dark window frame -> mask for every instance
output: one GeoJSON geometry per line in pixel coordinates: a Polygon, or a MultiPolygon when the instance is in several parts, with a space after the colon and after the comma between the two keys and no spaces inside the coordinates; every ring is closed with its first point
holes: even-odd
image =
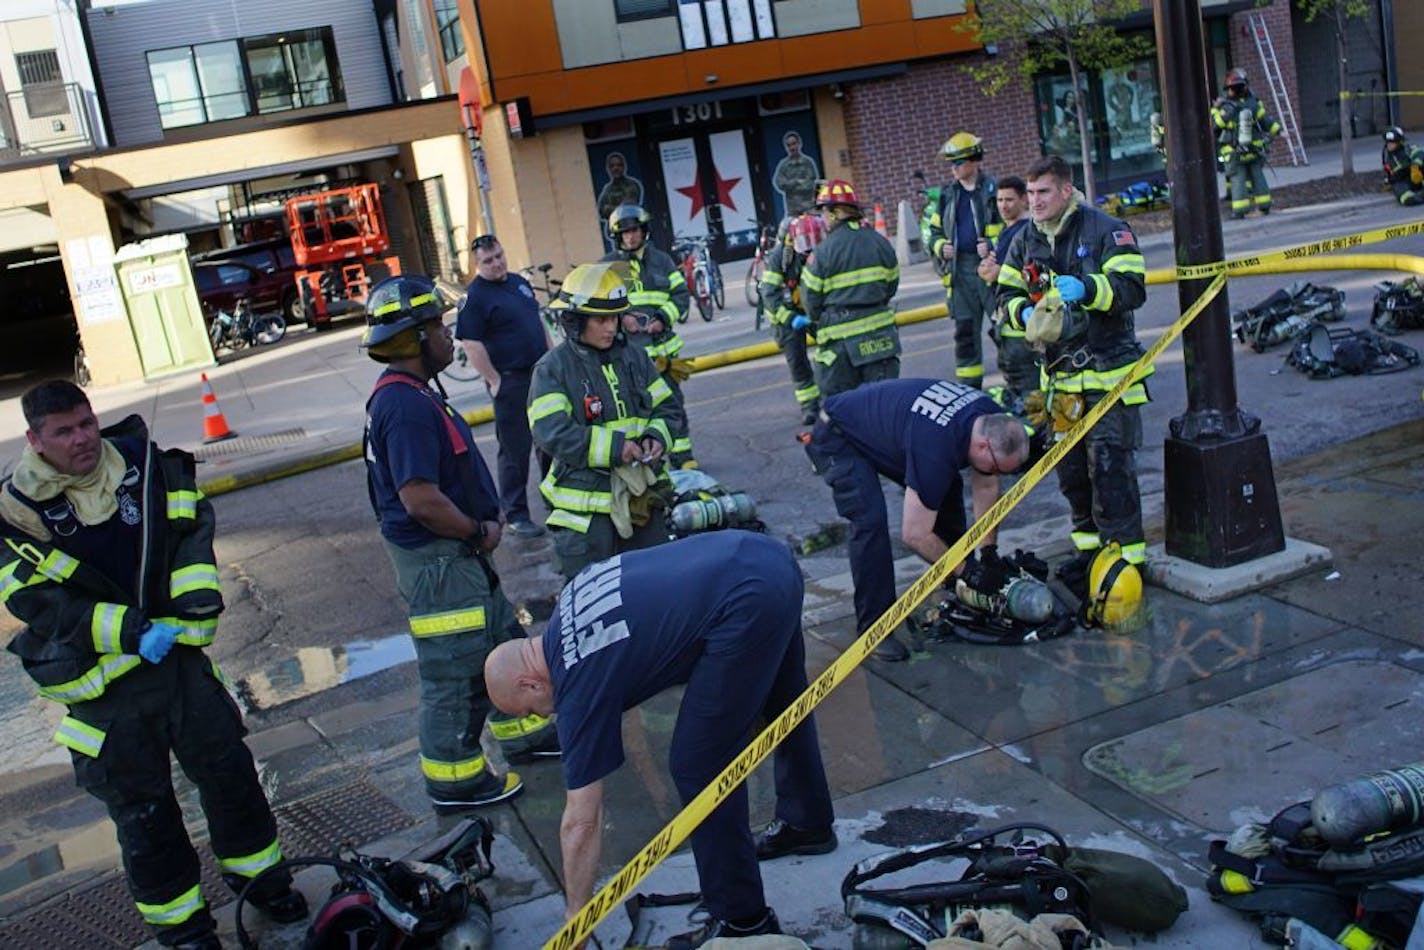
{"type": "Polygon", "coordinates": [[[346,101],[344,85],[333,29],[328,25],[148,50],[144,53],[149,69],[150,87],[154,93],[161,126],[165,131],[312,108],[341,104],[346,101]],[[309,99],[322,97],[311,95],[311,82],[300,79],[295,70],[295,65],[285,50],[282,60],[293,91],[288,105],[262,106],[263,95],[258,87],[252,65],[251,52],[268,48],[283,48],[290,37],[304,43],[319,42],[327,72],[322,88],[328,95],[324,102],[309,103],[309,99]],[[166,54],[186,50],[192,79],[197,83],[198,95],[195,100],[161,100],[153,83],[153,58],[155,54],[166,54]],[[211,93],[204,87],[202,74],[196,65],[198,47],[230,46],[236,57],[241,89],[211,93]],[[240,93],[244,98],[241,115],[216,118],[210,117],[208,100],[240,93]],[[163,115],[164,106],[175,104],[196,108],[202,116],[197,120],[168,125],[163,115]]]}
{"type": "Polygon", "coordinates": [[[677,0],[614,0],[614,11],[617,22],[622,23],[676,16],[677,0]],[[635,8],[628,11],[628,5],[635,8]]]}
{"type": "Polygon", "coordinates": [[[433,8],[443,59],[446,64],[452,63],[465,53],[464,37],[460,27],[460,17],[457,0],[433,0],[433,8]]]}

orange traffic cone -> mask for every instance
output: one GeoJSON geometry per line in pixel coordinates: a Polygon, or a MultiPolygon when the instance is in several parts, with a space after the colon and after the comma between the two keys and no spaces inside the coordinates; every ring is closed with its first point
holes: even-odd
{"type": "Polygon", "coordinates": [[[226,420],[218,405],[213,389],[205,373],[201,377],[201,399],[204,409],[204,443],[217,442],[235,437],[236,433],[230,429],[226,420]]]}
{"type": "Polygon", "coordinates": [[[878,203],[874,205],[874,212],[873,225],[875,230],[883,237],[888,238],[888,231],[887,224],[882,205],[878,203]]]}

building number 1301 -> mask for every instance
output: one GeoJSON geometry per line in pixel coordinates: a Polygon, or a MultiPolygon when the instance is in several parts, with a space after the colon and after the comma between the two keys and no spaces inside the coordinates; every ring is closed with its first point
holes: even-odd
{"type": "Polygon", "coordinates": [[[723,117],[722,102],[704,102],[693,105],[687,105],[674,107],[670,110],[673,125],[677,126],[693,124],[723,117]]]}

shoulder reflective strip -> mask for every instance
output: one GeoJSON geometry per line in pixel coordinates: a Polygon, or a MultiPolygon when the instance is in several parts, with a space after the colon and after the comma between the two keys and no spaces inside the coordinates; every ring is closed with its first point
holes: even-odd
{"type": "Polygon", "coordinates": [[[483,606],[478,607],[414,616],[409,618],[409,626],[412,634],[418,638],[435,637],[484,629],[486,622],[485,610],[483,606]]]}
{"type": "Polygon", "coordinates": [[[830,290],[843,289],[870,284],[887,282],[898,276],[898,269],[879,266],[873,266],[837,273],[825,278],[821,281],[821,286],[830,290]]]}
{"type": "Polygon", "coordinates": [[[167,493],[167,516],[170,520],[187,519],[192,519],[196,517],[197,509],[200,493],[193,490],[180,490],[167,493]]]}
{"type": "Polygon", "coordinates": [[[134,901],[145,923],[156,926],[173,926],[184,922],[206,906],[199,885],[195,884],[173,900],[162,904],[157,904],[134,901]]]}
{"type": "Polygon", "coordinates": [[[38,687],[39,694],[45,698],[66,704],[95,698],[103,693],[108,684],[144,662],[138,657],[125,654],[105,654],[100,657],[99,662],[79,677],[62,684],[38,687]]]}
{"type": "Polygon", "coordinates": [[[106,735],[104,731],[70,716],[65,716],[61,721],[59,727],[54,736],[54,741],[91,758],[97,758],[101,751],[106,735]]]}
{"type": "Polygon", "coordinates": [[[888,310],[875,313],[849,321],[818,328],[816,335],[819,342],[824,343],[831,342],[896,325],[894,311],[888,310]]]}
{"type": "Polygon", "coordinates": [[[194,564],[176,569],[170,573],[170,597],[176,599],[188,593],[201,590],[220,591],[218,571],[214,564],[194,564]]]}
{"type": "Polygon", "coordinates": [[[247,878],[253,878],[262,871],[279,863],[283,859],[278,838],[274,838],[268,846],[252,854],[228,858],[219,858],[220,869],[226,873],[232,873],[247,878]]]}
{"type": "Polygon", "coordinates": [[[590,428],[590,441],[587,456],[589,466],[593,468],[607,468],[611,465],[614,440],[614,433],[608,429],[600,426],[590,428]]]}
{"type": "Polygon", "coordinates": [[[426,778],[435,781],[455,782],[470,779],[486,771],[485,757],[481,755],[473,758],[456,762],[441,762],[422,755],[420,759],[422,772],[426,778]]]}
{"type": "Polygon", "coordinates": [[[101,654],[117,654],[123,652],[120,641],[123,622],[127,609],[125,605],[102,602],[97,602],[91,612],[91,633],[95,652],[101,654]]]}
{"type": "Polygon", "coordinates": [[[537,733],[547,728],[551,723],[551,719],[533,714],[521,718],[509,719],[490,719],[489,723],[492,734],[499,740],[508,740],[518,738],[537,733]]]}
{"type": "Polygon", "coordinates": [[[592,521],[592,515],[579,515],[559,509],[555,509],[547,517],[546,524],[552,527],[562,527],[581,533],[587,533],[592,521]]]}
{"type": "Polygon", "coordinates": [[[568,415],[572,416],[572,404],[565,393],[550,393],[541,396],[531,402],[528,409],[528,419],[531,426],[542,418],[561,412],[568,415]]]}
{"type": "Polygon", "coordinates": [[[1101,547],[1101,539],[1099,534],[1088,532],[1075,532],[1071,532],[1071,540],[1077,550],[1082,551],[1094,551],[1101,547]]]}
{"type": "Polygon", "coordinates": [[[672,392],[666,381],[662,378],[658,376],[648,387],[648,392],[652,400],[652,404],[655,408],[668,399],[672,397],[672,392]]]}

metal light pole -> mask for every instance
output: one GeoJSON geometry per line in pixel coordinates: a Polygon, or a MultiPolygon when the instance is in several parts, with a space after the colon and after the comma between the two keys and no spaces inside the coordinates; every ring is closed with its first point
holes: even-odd
{"type": "MultiPolygon", "coordinates": [[[[1242,411],[1237,402],[1227,296],[1220,293],[1183,333],[1188,401],[1187,412],[1171,420],[1165,448],[1166,553],[1212,568],[1227,567],[1284,550],[1285,544],[1268,443],[1257,418],[1242,411]]],[[[1213,264],[1224,260],[1202,22],[1198,0],[1152,0],[1172,179],[1174,242],[1177,266],[1213,264]]],[[[1179,303],[1184,312],[1208,287],[1211,278],[1178,280],[1179,303]]]]}

